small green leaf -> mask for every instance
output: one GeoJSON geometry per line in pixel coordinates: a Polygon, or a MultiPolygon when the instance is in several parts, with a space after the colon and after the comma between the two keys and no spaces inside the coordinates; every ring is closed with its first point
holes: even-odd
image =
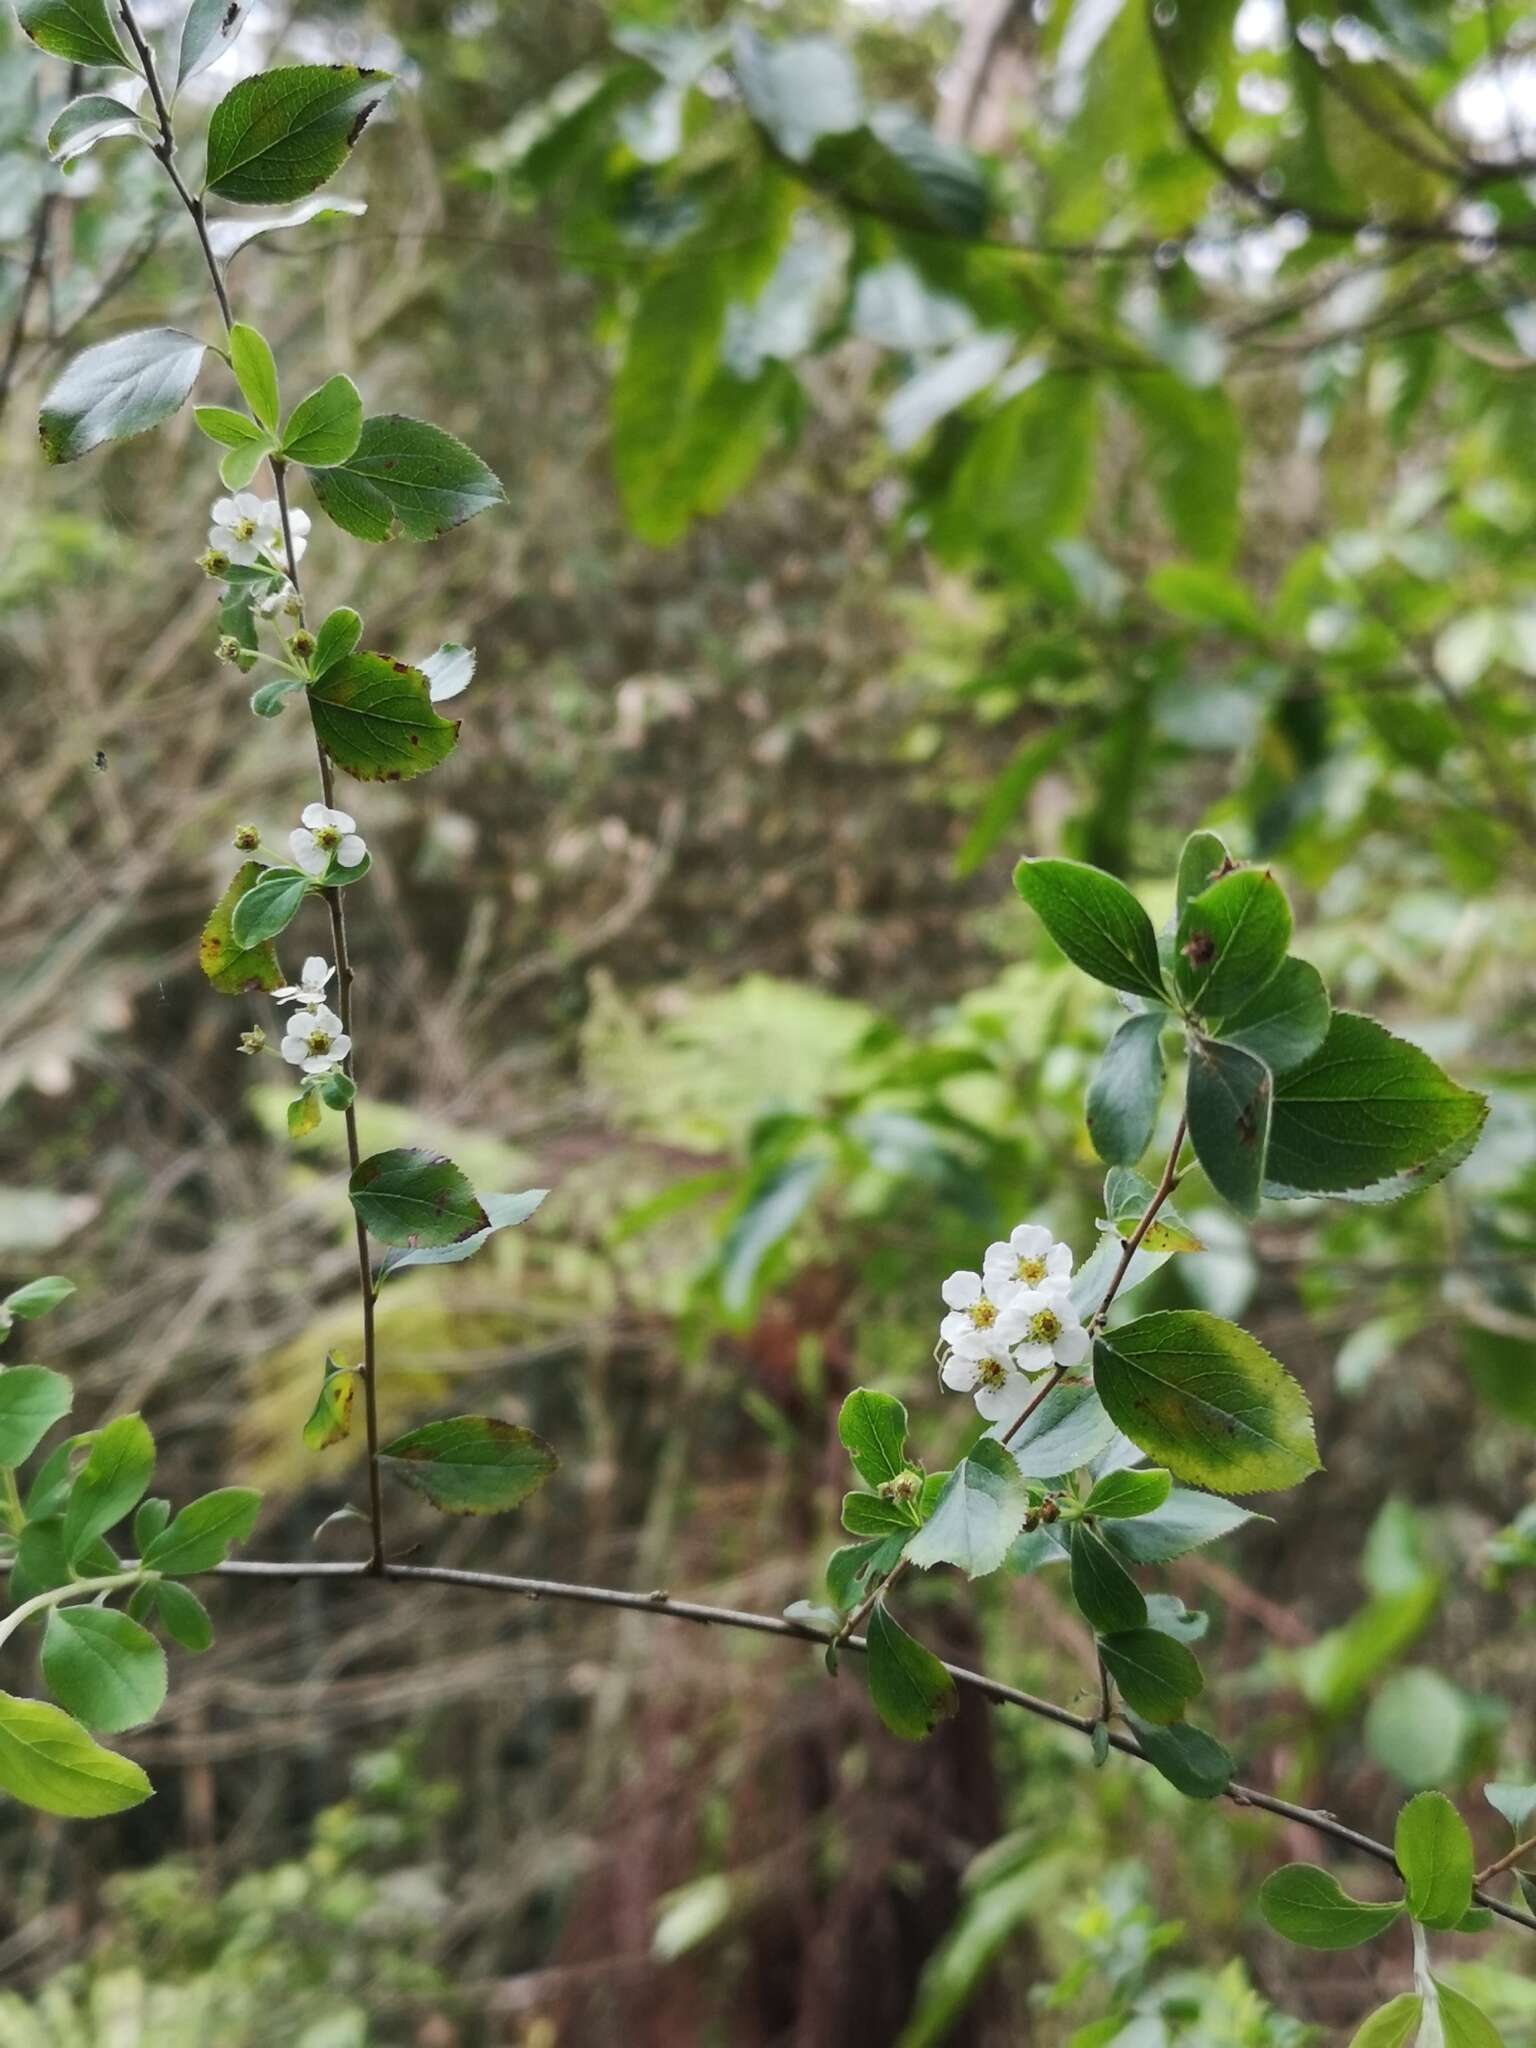
{"type": "Polygon", "coordinates": [[[146,1629],[127,1615],[109,1607],[57,1607],[49,1615],[40,1656],[44,1677],[60,1705],[88,1728],[114,1733],[139,1726],[155,1718],[168,1690],[165,1653],[146,1629]]]}
{"type": "Polygon", "coordinates": [[[132,1413],[115,1419],[99,1432],[84,1465],[74,1483],[64,1515],[63,1540],[66,1557],[72,1561],[134,1508],[145,1492],[154,1469],[155,1451],[153,1439],[141,1416],[132,1413]]]}
{"type": "Polygon", "coordinates": [[[910,1504],[886,1499],[878,1494],[866,1492],[850,1492],[844,1496],[841,1514],[842,1525],[851,1534],[861,1538],[884,1538],[898,1534],[904,1539],[919,1527],[919,1516],[910,1504]]]}
{"type": "Polygon", "coordinates": [[[1140,1589],[1094,1528],[1080,1521],[1070,1530],[1071,1580],[1073,1597],[1082,1615],[1098,1633],[1106,1635],[1145,1629],[1148,1619],[1147,1603],[1140,1589]]]}
{"type": "Polygon", "coordinates": [[[1288,1488],[1319,1469],[1310,1410],[1300,1386],[1254,1338],[1236,1325],[1202,1311],[1160,1311],[1126,1323],[1096,1340],[1094,1378],[1101,1400],[1118,1427],[1148,1455],[1193,1484],[1227,1492],[1246,1493],[1288,1488]]]}
{"type": "Polygon", "coordinates": [[[1410,1993],[1404,1993],[1371,2013],[1352,2038],[1348,2048],[1407,2048],[1417,2037],[1422,2017],[1423,2003],[1420,1996],[1410,1993]]]}
{"type": "Polygon", "coordinates": [[[205,925],[199,944],[199,962],[206,977],[217,991],[231,995],[274,990],[283,984],[284,976],[272,944],[267,940],[249,949],[240,947],[234,939],[232,926],[233,914],[246,893],[256,886],[266,872],[258,862],[248,861],[239,869],[205,925]]]}
{"type": "Polygon", "coordinates": [[[292,921],[314,884],[312,878],[301,870],[278,867],[264,870],[259,879],[243,892],[235,903],[231,919],[231,935],[237,949],[245,955],[254,952],[285,929],[292,921]]]}
{"type": "Polygon", "coordinates": [[[63,169],[104,140],[131,134],[143,135],[144,131],[134,110],[110,95],[96,93],[83,95],[71,101],[56,118],[48,133],[47,146],[54,163],[63,169]]]}
{"type": "Polygon", "coordinates": [[[1039,916],[1053,940],[1074,964],[1104,984],[1163,1003],[1167,1000],[1161,983],[1156,937],[1146,912],[1122,882],[1096,868],[1073,861],[1025,858],[1015,870],[1015,884],[1021,896],[1039,916]]]}
{"type": "Polygon", "coordinates": [[[186,81],[214,63],[233,45],[251,12],[251,0],[193,0],[181,29],[176,72],[176,87],[178,92],[186,81]]]}
{"type": "Polygon", "coordinates": [[[1267,871],[1242,869],[1225,876],[1186,904],[1179,920],[1175,942],[1174,980],[1185,1006],[1203,1019],[1218,1019],[1250,1002],[1277,972],[1285,958],[1292,930],[1291,912],[1285,894],[1267,871]]]}
{"type": "Polygon", "coordinates": [[[313,468],[328,468],[346,461],[357,449],[363,421],[362,402],[356,386],[348,376],[337,374],[298,403],[283,432],[282,453],[285,459],[313,468]]]}
{"type": "Polygon", "coordinates": [[[349,1178],[349,1195],[355,1211],[371,1234],[383,1244],[409,1249],[442,1247],[457,1244],[479,1231],[489,1230],[490,1222],[465,1174],[446,1157],[420,1148],[395,1148],[364,1159],[349,1178]]]}
{"type": "Polygon", "coordinates": [[[505,500],[501,482],[469,448],[445,431],[401,414],[365,418],[356,450],[342,465],[315,471],[311,478],[320,505],[338,527],[364,541],[383,542],[399,537],[420,541],[432,540],[505,500]]]}
{"type": "Polygon", "coordinates": [[[96,1818],[121,1811],[150,1797],[153,1789],[140,1766],[98,1745],[71,1717],[53,1705],[0,1693],[0,1788],[32,1808],[67,1818],[96,1818]]]}
{"type": "Polygon", "coordinates": [[[1189,1134],[1199,1162],[1216,1192],[1242,1216],[1253,1217],[1259,1208],[1271,1125],[1273,1085],[1269,1070],[1251,1052],[1198,1035],[1191,1040],[1185,1104],[1189,1134]]]}
{"type": "Polygon", "coordinates": [[[134,68],[117,37],[105,0],[17,0],[17,18],[22,29],[40,49],[72,64],[134,68]]]}
{"type": "Polygon", "coordinates": [[[943,1562],[956,1565],[972,1579],[990,1574],[1002,1565],[1029,1509],[1029,1492],[1014,1460],[1002,1443],[984,1437],[951,1472],[922,1531],[907,1545],[906,1556],[913,1565],[926,1569],[943,1562]]]}
{"type": "Polygon", "coordinates": [[[1224,1793],[1235,1772],[1235,1761],[1223,1745],[1206,1732],[1182,1721],[1163,1726],[1132,1713],[1127,1716],[1140,1748],[1150,1764],[1181,1793],[1190,1798],[1213,1799],[1224,1793]]]}
{"type": "Polygon", "coordinates": [[[286,1129],[290,1141],[298,1141],[311,1135],[320,1128],[322,1117],[321,1105],[316,1092],[306,1088],[288,1103],[286,1111],[286,1129]]]}
{"type": "Polygon", "coordinates": [[[324,184],[342,166],[388,86],[388,74],[344,64],[283,67],[240,80],[213,109],[208,131],[207,185],[209,190],[244,205],[275,205],[302,198],[324,184]]]}
{"type": "Polygon", "coordinates": [[[38,420],[44,458],[53,464],[73,461],[106,441],[132,437],[153,428],[178,411],[190,393],[202,363],[206,345],[197,338],[171,328],[156,328],[123,335],[77,354],[44,397],[38,420]]]}
{"type": "Polygon", "coordinates": [[[379,1284],[391,1273],[412,1266],[458,1263],[476,1254],[496,1231],[521,1224],[536,1212],[548,1194],[547,1189],[533,1189],[514,1194],[493,1194],[483,1197],[481,1205],[488,1220],[488,1227],[454,1244],[405,1250],[390,1248],[381,1262],[378,1277],[379,1284]]]}
{"type": "Polygon", "coordinates": [[[1087,1095],[1086,1124],[1095,1149],[1106,1163],[1133,1166],[1150,1144],[1161,1100],[1165,1074],[1160,1034],[1168,1019],[1163,1011],[1154,1011],[1131,1017],[1118,1027],[1090,1084],[1087,1095]]]}
{"type": "Polygon", "coordinates": [[[1432,1979],[1438,1997],[1445,2048],[1505,2048],[1503,2037],[1479,2006],[1439,1979],[1432,1979]]]}
{"type": "Polygon", "coordinates": [[[322,1384],[313,1409],[303,1428],[302,1439],[307,1450],[318,1452],[345,1439],[350,1433],[351,1413],[358,1380],[357,1370],[343,1364],[334,1353],[328,1353],[324,1364],[322,1384]]]}
{"type": "Polygon", "coordinates": [[[1126,1519],[1140,1517],[1153,1513],[1168,1501],[1172,1488],[1171,1475],[1165,1470],[1155,1468],[1144,1470],[1127,1469],[1106,1474],[1095,1483],[1084,1505],[1085,1515],[1111,1519],[1126,1519]]]}
{"type": "Polygon", "coordinates": [[[160,1580],[154,1587],[159,1620],[166,1633],[181,1647],[197,1654],[210,1647],[213,1641],[213,1630],[210,1616],[202,1601],[188,1589],[174,1580],[160,1580]]]}
{"type": "Polygon", "coordinates": [[[873,1489],[897,1477],[906,1468],[905,1445],[909,1418],[903,1404],[894,1397],[861,1387],[848,1395],[841,1406],[838,1423],[839,1439],[860,1476],[873,1489]]]}
{"type": "Polygon", "coordinates": [[[203,434],[218,445],[236,450],[254,447],[263,454],[271,444],[267,432],[245,415],[224,406],[199,406],[194,408],[194,421],[203,434]]]}
{"type": "Polygon", "coordinates": [[[553,1447],[530,1429],[488,1417],[462,1416],[429,1423],[390,1442],[380,1453],[381,1463],[415,1488],[442,1512],[459,1515],[496,1513],[513,1509],[542,1485],[559,1466],[553,1447]]]}
{"type": "Polygon", "coordinates": [[[1393,1200],[1434,1183],[1469,1155],[1488,1113],[1487,1099],[1452,1082],[1426,1054],[1367,1017],[1336,1010],[1320,1051],[1279,1080],[1275,1090],[1265,1193],[1280,1198],[1322,1193],[1368,1201],[1393,1200]]]}
{"type": "Polygon", "coordinates": [[[929,1735],[942,1719],[953,1715],[959,1707],[955,1682],[939,1660],[900,1627],[888,1613],[883,1600],[876,1603],[869,1620],[866,1641],[867,1680],[872,1701],[887,1730],[906,1740],[920,1740],[929,1735]]]}
{"type": "Polygon", "coordinates": [[[339,607],[329,613],[318,630],[315,649],[310,666],[312,676],[317,678],[355,651],[362,630],[362,619],[356,611],[348,607],[339,607]]]}
{"type": "Polygon", "coordinates": [[[141,1502],[135,1514],[132,1526],[132,1539],[134,1547],[140,1555],[168,1524],[171,1513],[171,1503],[162,1497],[150,1497],[141,1502]]]}
{"type": "Polygon", "coordinates": [[[283,677],[271,680],[258,687],[250,698],[250,707],[255,715],[265,718],[272,718],[279,715],[287,698],[306,687],[304,683],[296,678],[283,677]]]}
{"type": "Polygon", "coordinates": [[[1104,1532],[1107,1541],[1135,1563],[1164,1563],[1223,1537],[1255,1519],[1254,1514],[1212,1494],[1174,1487],[1164,1506],[1137,1520],[1110,1522],[1104,1532]]]}
{"type": "Polygon", "coordinates": [[[1151,1723],[1166,1724],[1179,1720],[1189,1699],[1201,1693],[1204,1681],[1198,1661],[1183,1643],[1152,1627],[1136,1627],[1100,1638],[1099,1653],[1130,1709],[1151,1723]]]}
{"type": "Polygon", "coordinates": [[[1223,1043],[1237,1046],[1265,1064],[1273,1075],[1282,1075],[1312,1057],[1326,1040],[1331,1016],[1331,1003],[1321,977],[1309,963],[1293,957],[1287,959],[1250,1001],[1221,1021],[1220,1034],[1223,1043]]]}
{"type": "Polygon", "coordinates": [[[834,1605],[843,1613],[851,1611],[863,1596],[869,1581],[885,1576],[899,1561],[906,1537],[905,1531],[898,1536],[867,1540],[839,1548],[829,1557],[825,1572],[826,1585],[834,1605]]]}
{"type": "Polygon", "coordinates": [[[46,1432],[70,1410],[73,1398],[72,1385],[64,1375],[41,1366],[15,1366],[0,1372],[0,1466],[14,1469],[32,1455],[46,1432]]]}
{"type": "Polygon", "coordinates": [[[1181,851],[1176,878],[1176,917],[1181,919],[1190,900],[1201,894],[1235,866],[1227,847],[1216,834],[1208,831],[1197,831],[1187,838],[1181,851]]]}
{"type": "Polygon", "coordinates": [[[48,1314],[76,1293],[75,1283],[62,1276],[51,1275],[41,1277],[25,1284],[0,1301],[0,1318],[6,1317],[33,1320],[48,1314]]]}
{"type": "Polygon", "coordinates": [[[354,653],[336,662],[309,686],[309,702],[317,736],[332,760],[347,773],[361,781],[401,781],[425,773],[444,759],[456,743],[459,723],[441,718],[432,707],[428,683],[419,669],[377,653],[354,653]]]}
{"type": "Polygon", "coordinates": [[[326,1106],[339,1113],[351,1107],[356,1098],[356,1086],[350,1076],[336,1069],[321,1078],[314,1092],[326,1106]]]}
{"type": "Polygon", "coordinates": [[[257,422],[270,433],[277,433],[280,416],[279,380],[274,357],[265,337],[254,327],[237,322],[229,330],[228,343],[231,366],[240,390],[257,422]]]}
{"type": "Polygon", "coordinates": [[[1266,1879],[1259,1893],[1260,1910],[1268,1924],[1290,1941],[1318,1950],[1344,1950],[1374,1939],[1400,1917],[1404,1903],[1374,1904],[1359,1902],[1345,1894],[1331,1873],[1315,1866],[1297,1863],[1282,1867],[1266,1879]]]}
{"type": "MultiPolygon", "coordinates": [[[[1152,1184],[1129,1167],[1114,1166],[1106,1177],[1104,1191],[1106,1220],[1122,1239],[1127,1239],[1135,1233],[1155,1194],[1152,1184]]],[[[1169,1203],[1164,1202],[1159,1208],[1156,1219],[1141,1238],[1141,1244],[1149,1253],[1195,1252],[1206,1247],[1169,1203]]]]}
{"type": "MultiPolygon", "coordinates": [[[[54,1511],[35,1520],[29,1520],[22,1531],[9,1581],[10,1596],[15,1604],[67,1584],[74,1576],[110,1576],[120,1569],[120,1561],[110,1547],[99,1539],[84,1548],[72,1561],[65,1553],[63,1515],[54,1511]]],[[[67,1495],[60,1495],[61,1506],[67,1495]]]]}
{"type": "Polygon", "coordinates": [[[232,1545],[246,1540],[254,1524],[261,1504],[261,1493],[248,1488],[228,1487],[207,1494],[186,1505],[146,1550],[141,1562],[167,1576],[182,1576],[215,1569],[225,1559],[232,1545]]]}
{"type": "Polygon", "coordinates": [[[1453,1929],[1471,1907],[1475,1862],[1471,1835],[1454,1805],[1440,1792],[1426,1790],[1407,1802],[1398,1814],[1393,1850],[1406,1887],[1409,1912],[1425,1926],[1434,1929],[1453,1929]]]}

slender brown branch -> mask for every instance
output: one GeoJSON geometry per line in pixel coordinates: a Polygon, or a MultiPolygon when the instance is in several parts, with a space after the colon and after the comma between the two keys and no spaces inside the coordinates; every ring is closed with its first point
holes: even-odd
{"type": "Polygon", "coordinates": [[[175,162],[176,144],[171,113],[161,85],[153,49],[140,28],[130,0],[119,0],[119,16],[135,50],[147,85],[160,132],[160,140],[151,146],[193,223],[226,330],[233,324],[233,315],[221,267],[209,237],[204,201],[189,190],[175,162]]]}
{"type": "MultiPolygon", "coordinates": [[[[267,1581],[354,1580],[376,1576],[404,1584],[439,1584],[520,1597],[533,1601],[547,1599],[668,1617],[703,1626],[721,1626],[824,1646],[833,1640],[832,1633],[809,1624],[747,1611],[675,1599],[666,1591],[643,1592],[446,1567],[387,1563],[377,1575],[369,1562],[292,1562],[237,1560],[218,1567],[219,1576],[267,1581]]],[[[1396,1869],[1392,1848],[1321,1811],[1299,1806],[1254,1787],[1234,1782],[1223,1795],[1238,1805],[1270,1813],[1396,1869]]],[[[944,1663],[956,1686],[996,1703],[1014,1707],[1091,1740],[1098,1716],[1084,1716],[966,1667],[944,1663]]],[[[1536,1931],[1536,1917],[1479,1890],[1477,1902],[1509,1922],[1536,1931]]],[[[1132,1738],[1110,1730],[1110,1747],[1142,1763],[1150,1760],[1132,1738]]],[[[866,1638],[851,1636],[843,1646],[860,1654],[867,1650],[866,1638]]]]}
{"type": "Polygon", "coordinates": [[[1176,1187],[1179,1179],[1178,1162],[1186,1136],[1187,1120],[1181,1115],[1160,1182],[1130,1237],[1125,1241],[1116,1270],[1102,1299],[1090,1320],[1090,1329],[1101,1325],[1123,1282],[1133,1259],[1161,1209],[1176,1187]]]}
{"type": "Polygon", "coordinates": [[[1495,1860],[1478,1872],[1476,1880],[1478,1885],[1485,1885],[1493,1878],[1514,1867],[1520,1862],[1536,1854],[1536,1836],[1518,1842],[1503,1856],[1495,1860]]]}

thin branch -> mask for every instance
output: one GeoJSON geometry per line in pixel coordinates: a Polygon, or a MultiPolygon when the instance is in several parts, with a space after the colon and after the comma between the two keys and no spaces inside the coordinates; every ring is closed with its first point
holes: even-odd
{"type": "MultiPolygon", "coordinates": [[[[747,1611],[675,1599],[667,1591],[641,1592],[448,1567],[387,1564],[375,1575],[369,1562],[278,1562],[237,1560],[218,1567],[218,1576],[268,1581],[357,1580],[376,1576],[404,1584],[441,1584],[535,1600],[548,1599],[672,1618],[698,1625],[730,1627],[759,1634],[825,1646],[834,1638],[814,1625],[747,1611]]],[[[1396,1869],[1391,1847],[1344,1824],[1328,1813],[1301,1806],[1235,1781],[1223,1795],[1238,1805],[1272,1814],[1396,1869]]],[[[1012,1706],[1091,1740],[1098,1717],[1081,1715],[978,1672],[947,1662],[944,1666],[958,1687],[998,1704],[1012,1706]]],[[[1536,1917],[1478,1890],[1476,1902],[1508,1921],[1536,1932],[1536,1917]]],[[[1110,1747],[1140,1762],[1151,1761],[1132,1738],[1110,1731],[1110,1747]]],[[[864,1637],[852,1636],[842,1646],[860,1654],[868,1649],[864,1637]]]]}
{"type": "Polygon", "coordinates": [[[226,330],[233,325],[233,316],[221,267],[210,240],[203,200],[189,190],[175,162],[176,144],[171,114],[161,86],[154,54],[135,17],[131,0],[120,0],[119,14],[142,68],[160,130],[160,140],[151,146],[193,223],[226,330]]]}
{"type": "Polygon", "coordinates": [[[1515,1844],[1506,1854],[1492,1862],[1476,1874],[1477,1885],[1485,1885],[1493,1878],[1512,1868],[1518,1863],[1536,1854],[1536,1837],[1531,1837],[1515,1844]]]}

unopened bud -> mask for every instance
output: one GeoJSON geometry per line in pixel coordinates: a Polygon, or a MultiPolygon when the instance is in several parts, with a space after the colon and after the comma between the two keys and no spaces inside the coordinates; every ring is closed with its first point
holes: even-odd
{"type": "Polygon", "coordinates": [[[317,643],[314,635],[305,629],[300,629],[291,636],[287,644],[290,652],[297,661],[307,661],[313,655],[317,643]]]}
{"type": "Polygon", "coordinates": [[[258,1027],[241,1034],[237,1049],[243,1055],[254,1056],[263,1052],[267,1046],[267,1036],[263,1029],[258,1027]]]}
{"type": "Polygon", "coordinates": [[[1031,1509],[1026,1512],[1023,1521],[1022,1526],[1025,1533],[1034,1533],[1040,1527],[1041,1517],[1039,1510],[1031,1509]]]}
{"type": "Polygon", "coordinates": [[[243,852],[253,852],[259,847],[261,836],[258,828],[251,824],[241,824],[236,830],[233,836],[234,847],[243,852]]]}
{"type": "Polygon", "coordinates": [[[1042,1504],[1040,1510],[1040,1518],[1042,1522],[1047,1524],[1054,1523],[1059,1517],[1060,1510],[1056,1499],[1048,1497],[1042,1504]]]}
{"type": "Polygon", "coordinates": [[[909,1466],[889,1480],[881,1484],[878,1490],[880,1498],[893,1502],[907,1503],[917,1498],[922,1491],[923,1475],[909,1466]]]}
{"type": "Polygon", "coordinates": [[[222,663],[238,665],[242,652],[240,642],[232,635],[224,634],[219,637],[214,650],[216,659],[222,663]]]}
{"type": "Polygon", "coordinates": [[[230,558],[220,550],[210,547],[197,560],[197,564],[207,576],[213,579],[221,579],[226,575],[231,565],[230,558]]]}

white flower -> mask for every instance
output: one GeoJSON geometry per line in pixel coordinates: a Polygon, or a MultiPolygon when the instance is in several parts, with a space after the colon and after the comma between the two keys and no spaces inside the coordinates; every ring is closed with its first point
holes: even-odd
{"type": "Polygon", "coordinates": [[[1038,1224],[1020,1224],[1005,1241],[994,1242],[987,1248],[982,1265],[983,1283],[999,1302],[1022,1286],[1028,1289],[1040,1288],[1048,1279],[1068,1280],[1072,1272],[1073,1254],[1066,1244],[1053,1241],[1049,1228],[1038,1224]]]}
{"type": "Polygon", "coordinates": [[[1008,1302],[998,1324],[998,1339],[1010,1348],[1016,1365],[1025,1373],[1034,1373],[1055,1365],[1070,1369],[1084,1363],[1090,1352],[1090,1338],[1071,1303],[1069,1282],[1064,1278],[1048,1278],[1040,1288],[1019,1290],[1008,1302]]]}
{"type": "Polygon", "coordinates": [[[294,861],[308,875],[319,876],[325,873],[333,856],[340,867],[356,867],[366,855],[365,841],[356,833],[355,821],[350,814],[313,802],[301,814],[301,826],[290,833],[289,841],[294,861]]]}
{"type": "Polygon", "coordinates": [[[288,1021],[287,1030],[281,1045],[282,1056],[291,1063],[300,1066],[306,1074],[325,1075],[338,1067],[350,1051],[351,1039],[343,1029],[340,1018],[328,1008],[321,1006],[312,1010],[296,1012],[288,1021]]]}
{"type": "Polygon", "coordinates": [[[942,1319],[939,1332],[943,1342],[953,1348],[995,1328],[1004,1303],[994,1294],[989,1292],[978,1274],[962,1270],[951,1274],[942,1285],[942,1298],[951,1312],[942,1319]]]}
{"type": "Polygon", "coordinates": [[[1010,1421],[1018,1414],[1028,1396],[1030,1382],[1026,1374],[1015,1365],[1005,1345],[977,1338],[952,1350],[942,1369],[942,1382],[952,1390],[973,1394],[978,1412],[990,1422],[1010,1421]]]}
{"type": "MultiPolygon", "coordinates": [[[[274,999],[279,1003],[291,1001],[302,1008],[313,1009],[324,1005],[326,987],[336,970],[320,956],[309,956],[305,961],[298,983],[280,988],[275,991],[274,999]]],[[[295,1029],[299,1028],[300,1020],[297,1016],[292,1020],[295,1029]]]]}
{"type": "MultiPolygon", "coordinates": [[[[278,589],[260,600],[256,608],[262,618],[271,618],[281,612],[296,619],[302,609],[293,584],[285,579],[278,589]]],[[[296,554],[300,550],[296,539],[296,554]]]]}
{"type": "Polygon", "coordinates": [[[307,539],[311,526],[310,516],[301,509],[291,508],[289,514],[289,531],[291,536],[294,564],[303,558],[307,545],[307,539]]]}
{"type": "Polygon", "coordinates": [[[249,491],[218,499],[212,507],[213,524],[209,530],[209,547],[228,557],[231,562],[247,566],[254,565],[262,553],[272,553],[282,546],[279,510],[275,500],[263,500],[249,491]]]}

